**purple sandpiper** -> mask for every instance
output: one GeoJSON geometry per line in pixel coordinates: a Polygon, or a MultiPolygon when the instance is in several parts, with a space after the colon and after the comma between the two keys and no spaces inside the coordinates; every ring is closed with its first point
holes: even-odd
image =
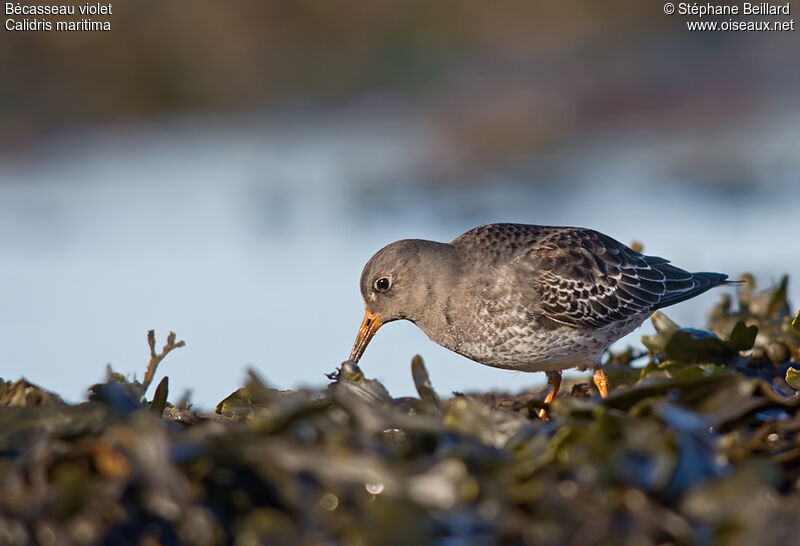
{"type": "Polygon", "coordinates": [[[610,344],[638,327],[654,310],[687,300],[713,287],[729,282],[725,274],[709,272],[692,273],[671,265],[668,260],[642,254],[604,234],[590,229],[501,223],[486,225],[470,230],[449,243],[410,239],[393,242],[376,253],[363,269],[359,287],[367,309],[349,359],[357,364],[371,338],[383,324],[400,319],[412,321],[439,345],[487,366],[522,371],[545,371],[551,388],[544,401],[547,408],[561,385],[561,371],[568,368],[594,369],[593,379],[601,396],[606,398],[608,380],[600,356],[610,344]]]}

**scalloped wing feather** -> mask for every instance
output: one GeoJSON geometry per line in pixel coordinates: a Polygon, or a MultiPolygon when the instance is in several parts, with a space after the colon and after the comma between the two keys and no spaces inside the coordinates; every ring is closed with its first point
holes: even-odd
{"type": "Polygon", "coordinates": [[[543,312],[551,319],[568,325],[599,328],[687,299],[723,282],[727,276],[715,273],[691,273],[671,265],[663,258],[645,256],[609,237],[593,230],[574,228],[560,228],[530,248],[526,254],[518,257],[517,262],[525,262],[534,269],[534,282],[539,294],[543,312]]]}

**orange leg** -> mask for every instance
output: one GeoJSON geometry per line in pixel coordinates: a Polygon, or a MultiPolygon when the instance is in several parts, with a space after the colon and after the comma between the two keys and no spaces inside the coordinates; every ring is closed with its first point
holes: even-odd
{"type": "Polygon", "coordinates": [[[560,389],[561,381],[562,380],[560,371],[547,371],[548,385],[550,385],[551,389],[546,396],[544,401],[545,407],[541,408],[538,413],[538,417],[541,419],[547,419],[546,412],[547,408],[550,405],[560,389]]]}
{"type": "Polygon", "coordinates": [[[598,363],[594,368],[593,380],[602,398],[606,398],[608,391],[608,378],[606,373],[602,365],[598,363]]]}

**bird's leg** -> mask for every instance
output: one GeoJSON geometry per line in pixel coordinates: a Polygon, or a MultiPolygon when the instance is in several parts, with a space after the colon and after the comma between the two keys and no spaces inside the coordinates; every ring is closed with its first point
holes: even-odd
{"type": "Polygon", "coordinates": [[[545,406],[539,410],[538,415],[539,419],[547,419],[546,412],[547,409],[554,399],[560,388],[562,376],[560,371],[547,371],[548,385],[552,388],[545,397],[544,404],[545,406]]]}
{"type": "Polygon", "coordinates": [[[608,378],[604,368],[601,364],[597,364],[594,368],[593,380],[602,398],[606,398],[608,391],[608,378]]]}

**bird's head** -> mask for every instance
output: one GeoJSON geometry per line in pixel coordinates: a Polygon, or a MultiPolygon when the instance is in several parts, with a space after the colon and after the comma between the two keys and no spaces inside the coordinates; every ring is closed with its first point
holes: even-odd
{"type": "Polygon", "coordinates": [[[350,356],[350,361],[358,362],[371,338],[382,325],[392,321],[404,319],[416,322],[423,317],[430,308],[434,295],[434,287],[441,284],[450,263],[451,245],[416,239],[396,241],[378,251],[366,264],[361,275],[360,288],[365,304],[365,315],[350,356]]]}

